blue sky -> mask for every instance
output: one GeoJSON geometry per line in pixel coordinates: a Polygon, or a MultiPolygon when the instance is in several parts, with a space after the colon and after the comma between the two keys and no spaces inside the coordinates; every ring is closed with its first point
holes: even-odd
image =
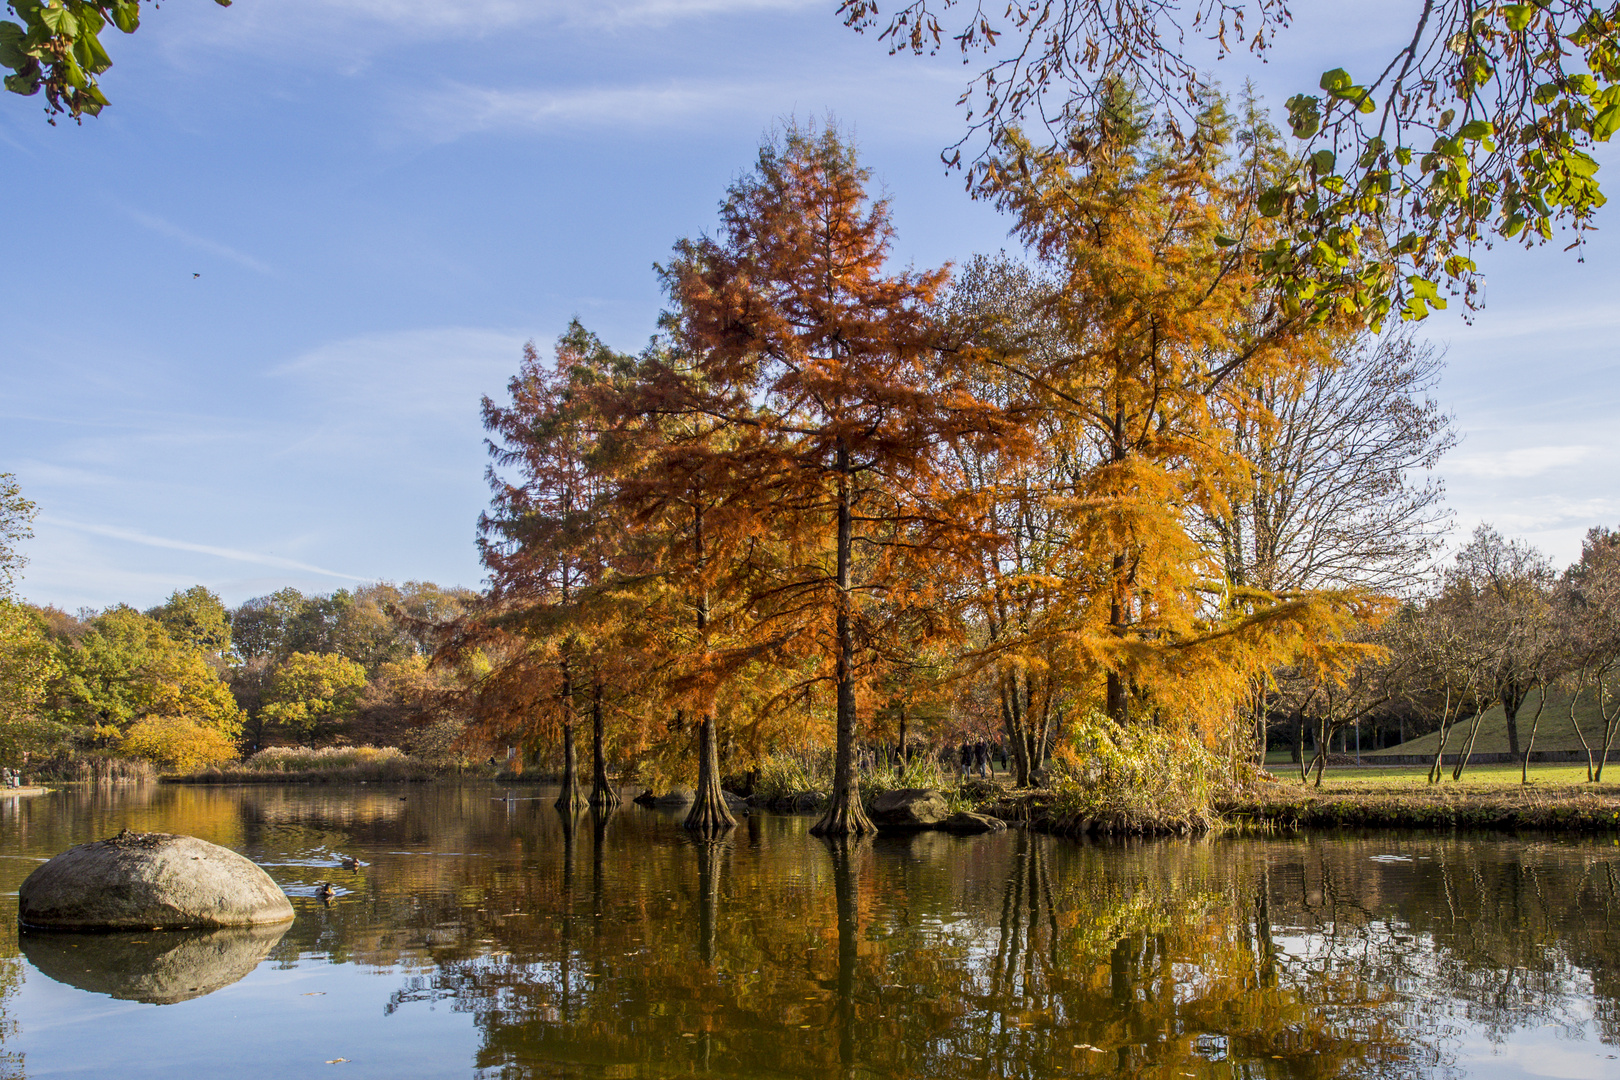
{"type": "MultiPolygon", "coordinates": [[[[637,349],[652,331],[661,299],[651,267],[678,237],[710,229],[723,188],[749,165],[762,136],[782,117],[837,115],[893,197],[900,260],[928,266],[1007,246],[1005,221],[968,199],[936,155],[959,131],[960,64],[900,57],[839,25],[833,0],[636,0],[592,5],[523,0],[241,0],[226,10],[204,0],[169,0],[131,37],[115,36],[103,118],[48,128],[36,101],[0,94],[0,154],[10,181],[9,272],[0,294],[0,471],[14,471],[40,510],[21,592],[67,608],[157,602],[175,588],[203,582],[233,603],[287,584],[316,592],[377,579],[479,584],[473,525],[487,498],[478,397],[500,391],[528,338],[546,346],[575,314],[617,348],[637,349]]],[[[1591,524],[1620,524],[1615,340],[1620,327],[1609,236],[1601,232],[1582,263],[1560,250],[1487,252],[1488,306],[1470,326],[1447,314],[1424,328],[1449,351],[1441,397],[1465,437],[1442,468],[1460,529],[1486,519],[1567,562],[1591,524]]],[[[1251,76],[1270,103],[1314,85],[1321,70],[1386,55],[1410,17],[1400,3],[1295,5],[1298,20],[1266,66],[1226,62],[1217,71],[1229,87],[1251,76]]]]}

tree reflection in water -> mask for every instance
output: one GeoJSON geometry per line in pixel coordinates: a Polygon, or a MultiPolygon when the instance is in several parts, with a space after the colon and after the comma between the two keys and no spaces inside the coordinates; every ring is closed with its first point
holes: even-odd
{"type": "Polygon", "coordinates": [[[545,800],[503,805],[480,790],[445,789],[393,796],[275,791],[232,793],[233,817],[209,793],[163,792],[174,806],[146,815],[153,826],[233,837],[290,882],[310,850],[360,851],[366,867],[346,882],[353,894],[328,909],[305,907],[272,956],[273,963],[358,963],[391,972],[390,1014],[436,1000],[470,1016],[481,1040],[476,1063],[489,1076],[1008,1077],[1436,1077],[1458,1075],[1480,1045],[1566,1038],[1607,1054],[1620,1037],[1620,849],[1605,841],[1331,834],[1303,838],[1080,844],[1017,832],[963,840],[936,834],[833,845],[807,836],[808,819],[758,815],[718,840],[689,837],[676,817],[634,808],[558,818],[545,800]]]}
{"type": "Polygon", "coordinates": [[[568,891],[550,895],[549,919],[511,920],[497,929],[491,954],[440,965],[431,985],[474,1013],[486,1043],[480,1064],[505,1076],[541,1073],[570,1063],[630,1076],[698,1070],[715,1076],[1036,1076],[1055,1075],[1434,1076],[1446,1074],[1467,1024],[1498,1040],[1528,1026],[1578,1022],[1580,1001],[1595,1003],[1600,1036],[1616,1037],[1616,877],[1613,859],[1482,842],[1425,839],[1403,845],[1386,840],[1174,843],[1084,847],[1018,832],[986,842],[916,840],[826,844],[786,835],[672,842],[638,834],[606,854],[597,829],[591,906],[598,932],[586,957],[571,938],[568,891]]]}

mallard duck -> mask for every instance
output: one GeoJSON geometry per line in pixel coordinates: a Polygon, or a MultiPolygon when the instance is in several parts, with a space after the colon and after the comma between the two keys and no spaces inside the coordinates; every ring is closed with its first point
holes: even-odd
{"type": "Polygon", "coordinates": [[[316,895],[322,900],[329,902],[335,895],[335,889],[330,882],[323,881],[319,883],[316,895]]]}
{"type": "Polygon", "coordinates": [[[342,867],[351,871],[356,871],[360,864],[358,858],[351,856],[343,855],[339,857],[342,867]]]}

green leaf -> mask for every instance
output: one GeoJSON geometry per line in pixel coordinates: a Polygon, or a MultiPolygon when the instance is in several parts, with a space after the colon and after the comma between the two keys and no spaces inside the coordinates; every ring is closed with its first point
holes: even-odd
{"type": "Polygon", "coordinates": [[[25,66],[31,59],[23,47],[25,32],[20,25],[4,20],[0,25],[0,65],[16,70],[25,66]]]}
{"type": "Polygon", "coordinates": [[[1509,4],[1503,6],[1501,10],[1505,17],[1506,23],[1510,30],[1516,32],[1523,31],[1528,25],[1536,10],[1531,4],[1509,4]]]}
{"type": "Polygon", "coordinates": [[[1461,138],[1472,140],[1478,140],[1490,135],[1494,132],[1494,126],[1488,121],[1475,119],[1464,124],[1459,133],[1461,138]]]}
{"type": "Polygon", "coordinates": [[[1215,237],[1214,241],[1217,246],[1223,248],[1234,246],[1237,242],[1234,238],[1219,234],[1215,237]]]}
{"type": "Polygon", "coordinates": [[[1608,141],[1620,127],[1620,101],[1609,106],[1597,115],[1592,124],[1592,137],[1596,140],[1601,142],[1608,141]]]}
{"type": "Polygon", "coordinates": [[[1376,105],[1370,93],[1361,97],[1360,101],[1357,107],[1359,112],[1363,114],[1369,114],[1375,111],[1376,105]]]}
{"type": "Polygon", "coordinates": [[[119,30],[125,33],[132,33],[138,28],[140,16],[138,3],[133,0],[125,2],[118,2],[109,8],[113,23],[119,30]]]}
{"type": "Polygon", "coordinates": [[[1336,160],[1335,155],[1331,150],[1323,149],[1311,154],[1311,162],[1316,175],[1323,176],[1333,173],[1336,160]]]}
{"type": "Polygon", "coordinates": [[[1301,94],[1291,97],[1286,103],[1291,128],[1295,137],[1301,139],[1308,139],[1318,132],[1321,123],[1319,99],[1314,96],[1301,94]]]}
{"type": "Polygon", "coordinates": [[[12,75],[4,77],[4,86],[6,90],[26,96],[30,96],[38,92],[39,86],[39,77],[37,72],[26,75],[12,75]]]}
{"type": "Polygon", "coordinates": [[[1321,89],[1338,96],[1353,86],[1353,80],[1346,70],[1342,68],[1336,68],[1322,74],[1319,84],[1321,89]]]}
{"type": "Polygon", "coordinates": [[[41,22],[54,33],[61,36],[71,38],[76,36],[79,31],[79,24],[68,9],[64,6],[53,5],[40,9],[41,22]]]}
{"type": "Polygon", "coordinates": [[[1280,186],[1274,186],[1261,192],[1258,199],[1258,209],[1262,216],[1269,217],[1274,217],[1281,213],[1285,200],[1285,190],[1280,186]]]}
{"type": "Polygon", "coordinates": [[[1398,162],[1403,166],[1409,165],[1412,161],[1413,153],[1411,149],[1406,147],[1398,147],[1395,152],[1395,156],[1398,162]]]}

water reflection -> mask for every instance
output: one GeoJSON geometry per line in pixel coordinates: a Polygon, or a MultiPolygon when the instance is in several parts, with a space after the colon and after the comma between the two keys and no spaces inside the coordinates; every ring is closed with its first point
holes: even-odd
{"type": "MultiPolygon", "coordinates": [[[[337,852],[359,855],[360,867],[336,872],[344,893],[329,907],[298,897],[298,920],[269,954],[274,968],[348,964],[383,973],[390,990],[363,1037],[382,1041],[425,1008],[450,1008],[475,1030],[479,1048],[469,1070],[495,1076],[939,1077],[1034,1076],[1433,1077],[1469,1074],[1479,1053],[1492,1054],[1494,1075],[1528,1075],[1511,1064],[1557,1050],[1594,1076],[1612,1075],[1620,1022],[1620,850],[1612,842],[1337,834],[1298,839],[1082,845],[1014,832],[964,840],[935,834],[831,844],[807,836],[809,819],[756,815],[722,838],[690,837],[675,816],[635,807],[560,815],[546,798],[505,802],[485,788],[388,790],[156,790],[140,801],[73,796],[6,821],[0,870],[12,891],[37,857],[128,825],[192,833],[248,852],[292,892],[333,875],[337,852]]],[[[7,1051],[30,1034],[3,1034],[7,1051]]]]}
{"type": "Polygon", "coordinates": [[[242,979],[263,962],[288,928],[284,925],[209,931],[160,931],[141,933],[82,934],[27,930],[20,934],[21,952],[38,971],[61,983],[115,998],[155,1004],[171,1004],[203,996],[242,979]]]}

